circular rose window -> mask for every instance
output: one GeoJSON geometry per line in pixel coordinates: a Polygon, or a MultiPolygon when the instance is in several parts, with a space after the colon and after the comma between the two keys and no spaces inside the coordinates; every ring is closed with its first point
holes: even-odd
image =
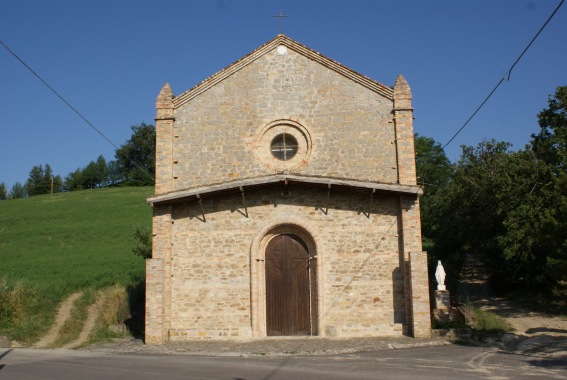
{"type": "Polygon", "coordinates": [[[298,150],[298,142],[291,134],[283,133],[278,135],[272,140],[271,145],[271,152],[274,157],[280,160],[287,161],[293,158],[296,154],[298,150]]]}
{"type": "Polygon", "coordinates": [[[267,168],[276,172],[282,172],[302,170],[308,163],[312,148],[311,135],[307,128],[295,121],[283,119],[272,121],[258,131],[255,149],[257,155],[267,168]]]}

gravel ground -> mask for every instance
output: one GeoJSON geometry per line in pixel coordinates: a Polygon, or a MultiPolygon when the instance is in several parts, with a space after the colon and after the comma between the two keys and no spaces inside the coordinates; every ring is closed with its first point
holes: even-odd
{"type": "MultiPolygon", "coordinates": [[[[112,354],[165,354],[219,356],[280,356],[303,355],[327,355],[386,350],[436,346],[453,344],[454,341],[443,339],[418,340],[407,337],[383,338],[350,338],[346,339],[311,337],[309,338],[275,338],[250,341],[196,341],[169,343],[157,346],[145,345],[141,339],[126,339],[108,343],[88,346],[80,349],[84,351],[112,354]]],[[[543,336],[529,337],[513,334],[505,334],[501,336],[486,339],[482,342],[469,341],[470,344],[494,347],[504,351],[522,355],[563,359],[567,358],[567,338],[555,336],[543,336]]]]}
{"type": "Polygon", "coordinates": [[[407,337],[385,338],[361,338],[339,339],[312,337],[308,338],[277,338],[249,341],[198,341],[169,343],[157,346],[147,346],[140,340],[123,340],[112,343],[95,345],[82,348],[82,350],[93,352],[102,352],[116,354],[140,353],[157,354],[178,354],[228,356],[270,356],[303,355],[325,355],[407,348],[416,347],[444,345],[451,344],[449,341],[440,339],[418,340],[407,337]]]}

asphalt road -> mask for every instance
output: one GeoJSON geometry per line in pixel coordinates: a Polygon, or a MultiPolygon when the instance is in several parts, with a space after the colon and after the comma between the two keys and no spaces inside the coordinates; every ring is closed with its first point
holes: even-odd
{"type": "Polygon", "coordinates": [[[0,380],[68,379],[79,380],[102,379],[133,379],[138,380],[153,379],[271,379],[419,379],[567,379],[567,358],[543,358],[505,353],[489,348],[470,347],[451,345],[324,356],[239,357],[225,356],[175,355],[158,355],[140,354],[114,355],[75,351],[19,349],[0,349],[0,380]]]}

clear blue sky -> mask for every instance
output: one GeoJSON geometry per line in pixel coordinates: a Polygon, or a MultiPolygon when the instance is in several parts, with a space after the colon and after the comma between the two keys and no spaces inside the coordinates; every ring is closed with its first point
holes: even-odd
{"type": "MultiPolygon", "coordinates": [[[[153,123],[155,98],[164,83],[169,82],[175,94],[179,94],[275,37],[279,32],[279,20],[273,17],[282,9],[289,17],[283,20],[283,34],[361,73],[389,86],[393,85],[398,74],[402,73],[410,84],[414,97],[415,132],[444,144],[466,120],[503,76],[558,4],[560,0],[390,1],[218,0],[201,1],[93,0],[3,0],[0,6],[0,39],[5,43],[112,141],[119,146],[130,137],[130,125],[153,123]]],[[[25,182],[32,166],[47,163],[62,177],[102,155],[108,160],[114,159],[114,147],[102,138],[55,96],[18,61],[0,45],[0,181],[11,187],[16,181],[25,182]]],[[[547,105],[547,98],[560,85],[567,85],[567,8],[565,4],[511,73],[511,81],[504,83],[472,122],[445,150],[452,161],[459,158],[461,144],[476,145],[484,139],[506,140],[521,149],[538,129],[536,114],[547,105]]]]}

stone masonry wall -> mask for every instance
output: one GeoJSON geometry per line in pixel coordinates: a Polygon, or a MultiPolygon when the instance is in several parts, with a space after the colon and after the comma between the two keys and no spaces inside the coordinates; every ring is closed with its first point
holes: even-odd
{"type": "Polygon", "coordinates": [[[257,149],[263,127],[277,119],[292,120],[304,127],[312,143],[312,150],[306,165],[290,169],[292,173],[321,176],[330,176],[388,183],[397,183],[395,134],[392,111],[392,101],[289,49],[286,55],[277,55],[275,48],[174,111],[175,121],[173,129],[173,190],[177,190],[270,174],[275,171],[259,159],[257,149]]]}
{"type": "MultiPolygon", "coordinates": [[[[268,239],[276,233],[297,233],[309,237],[306,242],[316,256],[316,282],[314,286],[317,336],[383,336],[410,333],[417,337],[427,337],[430,332],[426,253],[421,252],[419,201],[416,196],[376,192],[371,203],[370,190],[343,191],[333,186],[327,202],[327,189],[309,185],[278,185],[246,192],[246,208],[240,193],[209,196],[204,191],[202,206],[196,201],[154,205],[153,240],[153,258],[147,261],[146,343],[158,344],[168,340],[205,339],[245,339],[265,336],[265,287],[263,255],[268,239]]],[[[285,54],[277,54],[276,48],[261,55],[185,102],[183,96],[174,99],[170,85],[163,86],[156,103],[156,195],[278,173],[341,178],[373,182],[416,186],[411,91],[403,76],[398,77],[390,100],[388,92],[374,91],[316,62],[294,51],[291,46],[285,54]],[[273,138],[284,132],[296,138],[299,144],[297,155],[289,161],[279,161],[270,154],[269,145],[273,138]]]]}
{"type": "Polygon", "coordinates": [[[399,197],[386,195],[375,197],[370,210],[369,194],[343,193],[332,190],[328,206],[327,191],[297,186],[287,186],[290,196],[282,197],[282,187],[246,193],[248,218],[240,195],[204,199],[203,204],[206,214],[206,222],[202,221],[201,208],[197,202],[173,205],[173,224],[171,288],[171,324],[169,332],[169,340],[199,339],[250,338],[254,335],[251,328],[253,311],[261,307],[265,299],[265,293],[253,301],[251,297],[251,273],[253,265],[265,265],[250,257],[253,244],[269,225],[278,225],[283,219],[305,227],[315,237],[317,260],[319,336],[377,336],[400,335],[405,318],[404,283],[402,261],[398,244],[399,197]]]}

